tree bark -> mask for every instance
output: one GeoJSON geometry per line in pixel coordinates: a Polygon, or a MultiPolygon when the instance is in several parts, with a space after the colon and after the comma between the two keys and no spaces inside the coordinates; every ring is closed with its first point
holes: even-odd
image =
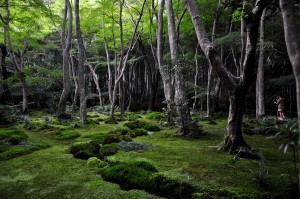
{"type": "MultiPolygon", "coordinates": [[[[299,42],[298,31],[296,22],[295,7],[295,2],[292,0],[280,0],[280,6],[282,13],[284,28],[285,40],[289,57],[290,61],[292,65],[294,74],[296,81],[296,89],[297,103],[298,123],[298,127],[300,130],[300,53],[299,55],[300,50],[300,46],[299,42]]],[[[299,142],[298,141],[300,147],[300,140],[299,142]]]]}
{"type": "Polygon", "coordinates": [[[157,40],[157,51],[156,51],[159,69],[162,79],[164,87],[164,92],[167,105],[167,112],[168,116],[167,121],[169,126],[173,126],[174,124],[174,95],[174,87],[172,78],[170,72],[171,72],[168,66],[164,65],[163,60],[163,13],[165,4],[165,0],[161,0],[159,3],[159,8],[157,22],[157,35],[156,33],[157,40]]]}
{"type": "Polygon", "coordinates": [[[58,115],[65,113],[67,102],[70,92],[71,88],[70,71],[70,58],[71,54],[70,53],[71,49],[72,31],[72,23],[73,19],[72,8],[69,0],[65,0],[65,5],[63,17],[63,21],[61,35],[61,43],[63,50],[63,69],[64,73],[63,78],[63,90],[59,100],[58,111],[57,110],[58,115]],[[65,28],[67,19],[66,20],[68,14],[68,25],[67,36],[65,28]]]}
{"type": "Polygon", "coordinates": [[[175,102],[176,108],[180,118],[180,129],[177,135],[184,136],[198,137],[199,135],[203,134],[202,126],[198,125],[195,121],[193,121],[191,117],[184,87],[184,82],[181,63],[179,63],[178,51],[177,40],[177,36],[175,27],[174,14],[173,9],[172,0],[166,0],[166,7],[168,23],[168,27],[169,41],[171,56],[172,67],[174,68],[175,86],[175,102]]]}
{"type": "Polygon", "coordinates": [[[242,135],[241,127],[242,117],[244,113],[244,102],[246,94],[255,73],[255,56],[259,24],[262,12],[266,5],[264,1],[257,1],[255,6],[251,13],[245,16],[244,20],[247,28],[247,42],[244,62],[243,63],[243,69],[240,77],[236,77],[227,70],[209,39],[207,35],[196,4],[194,0],[183,0],[188,9],[195,28],[198,41],[209,62],[221,80],[225,88],[229,94],[230,103],[228,120],[227,131],[223,141],[221,144],[220,148],[231,153],[237,153],[240,148],[245,147],[249,148],[242,135]]]}
{"type": "Polygon", "coordinates": [[[266,13],[266,9],[265,8],[262,14],[260,25],[260,51],[259,55],[258,66],[256,82],[256,118],[258,119],[264,116],[265,114],[265,103],[264,96],[265,98],[264,91],[264,22],[266,13]]]}
{"type": "Polygon", "coordinates": [[[75,0],[75,19],[76,33],[78,45],[78,82],[79,86],[80,102],[80,123],[82,124],[86,124],[87,122],[87,96],[86,92],[85,75],[85,69],[84,65],[86,57],[85,48],[83,41],[83,39],[80,26],[79,4],[79,0],[75,0]]]}

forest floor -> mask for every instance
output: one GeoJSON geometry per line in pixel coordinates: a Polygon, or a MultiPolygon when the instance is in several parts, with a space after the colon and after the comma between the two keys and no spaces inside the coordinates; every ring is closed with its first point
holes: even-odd
{"type": "MultiPolygon", "coordinates": [[[[146,143],[150,145],[149,149],[141,151],[121,151],[110,157],[122,161],[146,160],[152,163],[158,170],[176,178],[192,183],[198,190],[199,194],[194,194],[194,198],[292,198],[297,190],[297,179],[299,168],[299,151],[296,152],[296,172],[294,166],[294,156],[290,147],[285,154],[277,149],[282,141],[277,139],[266,139],[267,135],[256,134],[250,135],[243,134],[246,142],[262,154],[263,160],[254,160],[238,158],[227,153],[217,151],[216,146],[223,140],[227,118],[215,118],[214,123],[204,120],[199,122],[210,135],[195,139],[185,138],[175,136],[176,128],[161,127],[159,132],[148,132],[148,136],[141,136],[133,138],[133,142],[146,143]]],[[[75,128],[72,122],[68,122],[57,124],[53,121],[48,123],[52,128],[38,128],[28,130],[22,122],[13,126],[0,128],[0,133],[18,129],[25,132],[28,136],[27,140],[32,143],[38,143],[47,146],[36,151],[16,157],[9,158],[0,161],[0,199],[25,198],[34,199],[47,198],[51,199],[70,198],[87,199],[94,198],[109,199],[128,198],[132,199],[163,198],[141,190],[135,189],[125,190],[115,183],[104,181],[97,167],[88,165],[86,160],[76,159],[69,152],[70,146],[76,142],[85,142],[100,134],[105,134],[128,121],[122,121],[117,124],[105,124],[102,120],[109,116],[96,113],[89,113],[89,121],[95,121],[101,117],[101,122],[92,122],[84,126],[80,125],[75,128]],[[65,135],[72,134],[79,135],[64,140],[53,128],[62,130],[65,135]]],[[[31,113],[30,118],[33,123],[43,123],[43,113],[31,113]]],[[[155,124],[159,121],[152,119],[146,119],[144,114],[139,114],[140,119],[155,124]]]]}

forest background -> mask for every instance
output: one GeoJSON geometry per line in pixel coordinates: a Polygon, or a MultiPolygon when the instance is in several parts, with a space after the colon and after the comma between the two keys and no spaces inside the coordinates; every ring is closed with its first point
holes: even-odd
{"type": "MultiPolygon", "coordinates": [[[[286,115],[291,118],[297,117],[296,85],[292,67],[289,58],[284,37],[284,27],[278,1],[198,1],[198,8],[206,33],[204,39],[211,39],[210,48],[214,49],[213,60],[210,59],[205,47],[194,30],[195,25],[189,16],[192,12],[189,8],[190,2],[166,2],[166,11],[163,10],[164,1],[73,1],[3,1],[1,7],[2,32],[0,87],[1,104],[15,105],[22,104],[22,111],[27,112],[29,107],[41,109],[48,113],[56,113],[61,114],[78,109],[81,123],[86,123],[86,107],[92,107],[109,111],[112,119],[116,108],[123,114],[127,111],[148,110],[163,110],[167,113],[169,126],[173,123],[173,115],[176,109],[181,119],[180,124],[182,128],[178,133],[184,135],[192,134],[189,109],[204,112],[206,116],[218,113],[229,113],[228,124],[230,132],[240,128],[243,113],[255,115],[259,118],[267,114],[276,115],[275,99],[278,94],[285,97],[286,115]],[[257,17],[255,11],[256,7],[261,9],[257,17]],[[254,18],[253,22],[249,22],[249,15],[254,18]],[[221,64],[222,70],[214,66],[221,64]],[[255,47],[249,50],[248,45],[255,47]]],[[[299,5],[294,3],[296,14],[299,5]]]]}

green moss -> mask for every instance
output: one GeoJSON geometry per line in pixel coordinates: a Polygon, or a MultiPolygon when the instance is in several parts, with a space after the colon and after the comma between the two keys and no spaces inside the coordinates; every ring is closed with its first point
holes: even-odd
{"type": "Polygon", "coordinates": [[[114,119],[106,118],[108,119],[104,119],[104,123],[107,124],[119,124],[117,123],[119,122],[114,119]]]}
{"type": "Polygon", "coordinates": [[[84,159],[89,159],[87,158],[98,156],[98,152],[96,147],[91,143],[89,142],[85,142],[87,143],[74,143],[70,148],[70,152],[75,158],[84,159]]]}
{"type": "Polygon", "coordinates": [[[153,167],[148,166],[144,166],[149,163],[126,163],[122,162],[124,163],[119,163],[110,167],[107,167],[101,171],[102,177],[106,180],[111,182],[118,183],[122,188],[129,189],[143,189],[146,187],[149,180],[150,175],[155,172],[153,168],[153,167]],[[140,166],[143,165],[143,167],[140,166]],[[150,168],[150,170],[147,169],[150,168]]]}
{"type": "Polygon", "coordinates": [[[151,112],[145,115],[146,120],[147,119],[151,119],[162,120],[160,119],[164,118],[162,113],[160,112],[151,112]]]}
{"type": "Polygon", "coordinates": [[[148,135],[147,131],[143,129],[136,129],[129,131],[129,135],[132,137],[134,137],[148,135]]]}
{"type": "Polygon", "coordinates": [[[13,130],[3,131],[4,130],[0,131],[0,141],[5,142],[7,142],[13,145],[17,145],[23,141],[27,140],[28,136],[23,131],[19,130],[13,130]]]}
{"type": "Polygon", "coordinates": [[[148,124],[144,126],[143,129],[145,129],[147,131],[159,131],[162,129],[158,128],[160,127],[154,124],[148,124]]]}
{"type": "Polygon", "coordinates": [[[58,140],[69,140],[74,139],[80,137],[80,134],[78,132],[70,131],[61,131],[63,132],[58,132],[56,137],[57,137],[58,140]]]}
{"type": "Polygon", "coordinates": [[[113,144],[109,144],[103,145],[99,151],[99,155],[101,159],[102,158],[103,159],[104,157],[116,154],[118,151],[118,144],[116,143],[111,143],[113,144]]]}
{"type": "Polygon", "coordinates": [[[97,168],[102,168],[108,165],[108,163],[99,159],[96,157],[90,157],[87,161],[87,165],[94,166],[99,167],[97,168]]]}
{"type": "Polygon", "coordinates": [[[143,121],[139,120],[135,120],[135,121],[128,122],[123,125],[124,126],[125,126],[131,129],[131,130],[139,128],[143,128],[147,123],[143,121]]]}

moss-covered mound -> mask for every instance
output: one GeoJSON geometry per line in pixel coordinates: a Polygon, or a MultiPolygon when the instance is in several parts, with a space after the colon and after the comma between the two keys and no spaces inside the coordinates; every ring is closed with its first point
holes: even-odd
{"type": "Polygon", "coordinates": [[[131,121],[124,124],[123,126],[125,126],[131,129],[132,130],[139,128],[144,128],[145,125],[147,125],[147,123],[143,121],[139,120],[134,120],[136,121],[131,121]]]}
{"type": "Polygon", "coordinates": [[[91,157],[96,157],[98,156],[98,152],[101,146],[96,143],[92,142],[87,142],[85,143],[74,143],[70,148],[70,153],[76,158],[83,159],[87,159],[91,157]]]}
{"type": "Polygon", "coordinates": [[[26,133],[22,131],[18,130],[2,130],[4,129],[0,130],[0,160],[6,160],[30,153],[41,149],[46,148],[50,145],[47,144],[35,143],[27,141],[28,137],[26,133]]]}
{"type": "Polygon", "coordinates": [[[180,182],[176,179],[172,179],[158,172],[158,171],[153,165],[146,161],[138,161],[134,162],[124,162],[118,163],[109,167],[104,168],[101,172],[103,179],[112,182],[119,184],[122,188],[127,189],[142,189],[159,196],[170,198],[192,198],[192,194],[197,191],[195,187],[185,182],[180,182]]]}

